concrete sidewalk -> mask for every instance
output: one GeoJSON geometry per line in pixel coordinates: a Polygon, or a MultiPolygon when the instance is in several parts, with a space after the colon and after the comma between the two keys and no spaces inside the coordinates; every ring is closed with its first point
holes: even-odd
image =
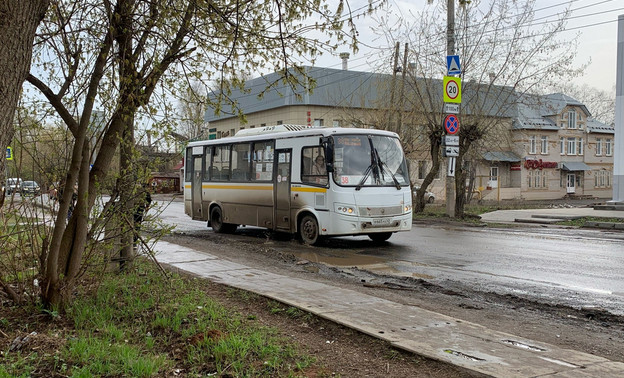
{"type": "Polygon", "coordinates": [[[507,210],[500,210],[487,213],[481,214],[481,221],[488,223],[524,223],[551,224],[560,221],[575,219],[582,217],[609,218],[617,218],[621,219],[623,223],[618,226],[608,222],[595,222],[591,223],[594,227],[605,228],[610,228],[624,230],[624,211],[616,210],[597,210],[592,207],[567,207],[565,208],[535,209],[507,210]]]}
{"type": "Polygon", "coordinates": [[[249,291],[282,302],[389,342],[394,346],[417,354],[489,375],[500,377],[624,377],[624,363],[616,362],[600,357],[518,337],[513,335],[491,330],[479,325],[412,306],[397,303],[372,296],[318,282],[273,274],[219,258],[209,254],[166,242],[159,242],[156,247],[158,260],[171,266],[223,284],[249,291]]]}

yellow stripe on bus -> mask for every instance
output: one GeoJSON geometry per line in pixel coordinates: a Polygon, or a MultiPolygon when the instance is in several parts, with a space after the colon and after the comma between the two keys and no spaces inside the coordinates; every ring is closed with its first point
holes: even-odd
{"type": "Polygon", "coordinates": [[[327,191],[327,189],[325,188],[309,187],[291,187],[291,191],[294,192],[311,192],[326,193],[327,191]]]}
{"type": "MultiPolygon", "coordinates": [[[[201,189],[229,189],[252,190],[273,190],[273,186],[243,185],[216,185],[204,184],[201,189]]],[[[291,187],[291,192],[307,192],[326,193],[328,188],[307,187],[291,187]]],[[[190,189],[192,188],[192,184],[185,184],[185,188],[190,189]]]]}
{"type": "Polygon", "coordinates": [[[251,185],[216,185],[204,184],[203,186],[202,184],[202,189],[232,189],[255,190],[273,190],[273,187],[271,185],[267,186],[251,185]]]}

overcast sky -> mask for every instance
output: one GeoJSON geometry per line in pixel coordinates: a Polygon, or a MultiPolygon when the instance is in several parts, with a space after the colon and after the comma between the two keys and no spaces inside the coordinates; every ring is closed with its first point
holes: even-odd
{"type": "MultiPolygon", "coordinates": [[[[575,80],[579,84],[586,84],[596,88],[614,93],[614,88],[616,77],[617,21],[619,15],[624,14],[624,0],[535,0],[535,19],[541,22],[552,20],[567,8],[571,9],[571,14],[565,30],[561,35],[562,38],[573,38],[580,33],[577,57],[574,63],[578,66],[591,61],[583,76],[575,80]]],[[[371,30],[376,26],[372,19],[356,20],[361,40],[366,43],[360,45],[360,51],[356,54],[351,54],[348,68],[352,70],[369,71],[375,70],[375,60],[370,58],[371,51],[379,50],[392,49],[384,39],[377,38],[371,30]]],[[[413,11],[432,6],[427,4],[427,0],[390,0],[387,6],[393,11],[408,18],[413,11]]],[[[322,67],[341,68],[341,61],[337,55],[333,57],[326,54],[316,61],[316,65],[322,67]]],[[[351,9],[357,9],[368,4],[369,0],[350,0],[351,9]]],[[[445,0],[432,0],[435,4],[445,0]]],[[[482,3],[489,3],[489,0],[481,0],[482,3]]],[[[370,0],[375,4],[378,0],[370,0]]]]}

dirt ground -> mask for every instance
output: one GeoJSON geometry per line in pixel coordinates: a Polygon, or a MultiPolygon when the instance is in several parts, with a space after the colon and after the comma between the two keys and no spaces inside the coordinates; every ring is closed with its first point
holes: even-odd
{"type": "MultiPolygon", "coordinates": [[[[353,268],[345,269],[299,260],[295,256],[275,249],[275,243],[291,243],[293,250],[299,246],[297,241],[275,241],[269,236],[265,239],[234,235],[222,236],[209,231],[171,236],[167,240],[250,266],[275,273],[322,282],[358,291],[400,303],[412,305],[529,339],[600,356],[624,363],[624,317],[613,315],[601,309],[577,309],[534,302],[515,296],[468,290],[455,282],[446,282],[441,285],[433,285],[424,280],[377,275],[353,268]]],[[[383,370],[388,358],[376,359],[380,352],[372,347],[378,344],[373,341],[362,342],[363,335],[335,325],[327,325],[313,330],[289,321],[278,326],[293,333],[294,337],[314,351],[320,352],[330,346],[333,333],[340,334],[340,344],[353,345],[343,350],[350,353],[330,353],[328,357],[333,371],[344,376],[404,376],[383,370]],[[371,367],[353,371],[351,366],[356,366],[370,359],[374,361],[371,367]]],[[[425,376],[452,376],[456,373],[464,377],[466,372],[453,371],[451,367],[432,361],[425,360],[399,368],[406,360],[394,359],[391,365],[397,368],[396,372],[410,372],[407,376],[413,376],[425,366],[434,365],[426,370],[425,376]]],[[[239,306],[254,305],[241,302],[239,306]]]]}

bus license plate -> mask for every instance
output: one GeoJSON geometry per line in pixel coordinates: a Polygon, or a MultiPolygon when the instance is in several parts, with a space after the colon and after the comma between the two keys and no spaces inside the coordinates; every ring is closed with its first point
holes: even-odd
{"type": "Polygon", "coordinates": [[[390,218],[374,218],[372,221],[373,226],[387,226],[391,224],[392,223],[392,219],[390,218]]]}

